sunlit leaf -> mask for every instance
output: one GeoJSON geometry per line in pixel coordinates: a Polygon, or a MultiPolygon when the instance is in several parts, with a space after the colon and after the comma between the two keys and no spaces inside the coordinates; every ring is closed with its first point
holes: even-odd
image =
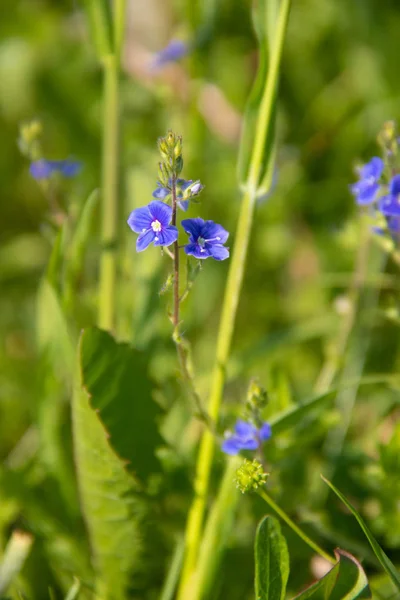
{"type": "Polygon", "coordinates": [[[258,527],[256,535],[255,548],[255,586],[256,600],[284,600],[289,572],[289,556],[286,541],[281,533],[279,521],[272,516],[266,516],[261,522],[258,527]]]}

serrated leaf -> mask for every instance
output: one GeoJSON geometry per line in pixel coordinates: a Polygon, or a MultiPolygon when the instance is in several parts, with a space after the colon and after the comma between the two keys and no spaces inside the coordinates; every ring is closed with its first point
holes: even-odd
{"type": "Polygon", "coordinates": [[[286,541],[281,532],[279,521],[272,516],[266,516],[261,522],[258,527],[256,535],[255,548],[255,588],[256,600],[284,600],[289,572],[289,556],[286,541]]]}
{"type": "Polygon", "coordinates": [[[294,600],[307,600],[311,598],[314,600],[351,600],[371,598],[371,593],[365,573],[362,568],[361,564],[350,554],[342,550],[338,549],[335,554],[338,561],[333,567],[325,576],[294,598],[294,600]]]}
{"type": "Polygon", "coordinates": [[[93,555],[93,560],[96,576],[96,597],[111,600],[124,600],[127,596],[127,592],[134,567],[140,562],[142,550],[139,522],[140,504],[137,498],[138,486],[133,478],[128,474],[123,463],[110,446],[107,434],[95,411],[91,408],[87,393],[79,387],[79,381],[74,394],[72,409],[75,458],[83,513],[86,522],[93,555]]]}
{"type": "Polygon", "coordinates": [[[400,590],[400,574],[392,562],[378,543],[361,516],[355,508],[337,488],[328,480],[322,476],[321,476],[323,480],[341,500],[352,513],[357,520],[368,540],[377,558],[384,569],[398,589],[400,590]]]}
{"type": "Polygon", "coordinates": [[[153,385],[147,373],[147,364],[143,354],[124,343],[117,343],[111,335],[94,327],[85,330],[81,336],[80,347],[80,356],[82,383],[89,396],[92,408],[96,410],[109,436],[109,443],[119,457],[124,461],[126,468],[141,480],[146,480],[150,474],[160,471],[160,464],[155,452],[163,441],[158,431],[156,419],[161,410],[152,398],[153,385]]]}

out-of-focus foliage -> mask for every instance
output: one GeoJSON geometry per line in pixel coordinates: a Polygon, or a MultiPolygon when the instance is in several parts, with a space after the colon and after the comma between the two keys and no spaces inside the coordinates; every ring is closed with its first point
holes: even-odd
{"type": "MultiPolygon", "coordinates": [[[[394,0],[383,3],[341,0],[301,0],[293,4],[283,56],[277,124],[276,184],[272,195],[257,208],[223,406],[222,427],[230,427],[244,404],[249,378],[256,376],[269,393],[268,419],[288,409],[290,428],[277,423],[276,434],[267,447],[270,494],[321,546],[344,548],[362,560],[373,591],[388,599],[394,592],[355,520],[333,495],[328,495],[318,475],[322,470],[356,507],[394,563],[400,563],[398,382],[394,378],[399,366],[398,269],[372,244],[368,247],[367,266],[343,373],[339,403],[334,396],[319,396],[311,410],[298,404],[312,397],[324,360],[334,352],[337,334],[348,309],[347,293],[362,235],[358,215],[348,191],[354,165],[376,153],[374,140],[384,121],[399,116],[398,38],[400,9],[394,0]],[[353,407],[343,430],[343,407],[353,407]]],[[[32,533],[35,541],[27,561],[8,593],[13,598],[65,598],[78,576],[81,586],[79,598],[92,598],[95,583],[92,559],[107,562],[102,552],[114,530],[107,525],[100,540],[91,538],[92,498],[88,489],[79,492],[72,443],[71,401],[76,368],[75,353],[80,329],[95,323],[99,244],[97,200],[92,191],[99,187],[102,107],[101,72],[80,0],[18,0],[3,4],[0,22],[0,192],[0,561],[11,531],[18,527],[32,533]],[[16,145],[20,123],[36,118],[41,122],[43,156],[53,159],[78,158],[84,166],[77,178],[57,182],[60,205],[67,202],[73,225],[67,219],[57,231],[49,217],[49,197],[29,173],[29,164],[16,145]]],[[[123,354],[124,382],[129,386],[129,353],[141,352],[150,387],[135,389],[135,368],[131,373],[132,398],[137,392],[153,419],[148,439],[141,443],[139,424],[109,422],[107,412],[109,398],[102,398],[97,377],[112,385],[111,361],[88,376],[79,426],[85,431],[85,420],[97,416],[99,451],[110,460],[110,478],[103,484],[125,516],[135,504],[135,517],[122,535],[121,549],[135,546],[136,565],[123,565],[135,577],[118,584],[129,589],[132,598],[157,599],[192,497],[193,471],[200,429],[191,419],[191,407],[184,400],[167,311],[170,300],[158,294],[168,274],[156,249],[137,256],[126,219],[131,210],[150,202],[157,171],[156,139],[170,127],[184,136],[184,177],[203,181],[201,216],[225,224],[233,241],[239,202],[236,166],[241,118],[257,67],[256,40],[251,26],[250,1],[128,0],[126,38],[123,53],[121,171],[117,338],[135,345],[133,350],[109,340],[109,358],[123,354]],[[196,42],[191,55],[156,72],[150,68],[153,57],[173,36],[196,42]],[[146,489],[119,465],[113,469],[115,454],[126,460],[142,446],[146,489]],[[112,431],[124,430],[123,446],[114,445],[112,431]],[[101,423],[112,433],[108,440],[101,423]],[[159,464],[167,475],[159,478],[159,464]]],[[[183,329],[192,343],[200,394],[207,394],[227,265],[206,263],[182,309],[183,329]]],[[[220,566],[209,599],[253,599],[253,543],[256,525],[267,509],[257,496],[240,497],[234,525],[225,536],[220,566]]],[[[283,525],[291,563],[287,592],[289,598],[323,575],[310,550],[283,525]]],[[[216,494],[226,457],[218,452],[212,494],[216,494]]],[[[105,586],[112,587],[118,565],[110,564],[105,586]]],[[[96,456],[90,456],[86,465],[96,476],[96,456]]],[[[193,203],[188,216],[199,216],[193,203]]]]}

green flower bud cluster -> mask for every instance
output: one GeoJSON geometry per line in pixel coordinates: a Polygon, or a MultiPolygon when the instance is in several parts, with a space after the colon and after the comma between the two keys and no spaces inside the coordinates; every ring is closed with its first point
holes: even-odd
{"type": "Polygon", "coordinates": [[[252,461],[245,459],[242,465],[238,469],[235,476],[235,482],[238,489],[243,493],[244,493],[256,490],[265,484],[270,473],[265,473],[262,465],[259,461],[255,459],[252,461]]]}
{"type": "Polygon", "coordinates": [[[394,158],[398,152],[398,138],[397,125],[395,121],[386,121],[383,125],[381,130],[378,135],[377,139],[378,143],[382,148],[386,156],[394,158]]]}
{"type": "Polygon", "coordinates": [[[41,122],[37,120],[33,120],[21,124],[20,127],[18,142],[18,146],[22,154],[27,157],[31,161],[38,160],[41,156],[41,146],[40,139],[43,130],[41,122]]]}
{"type": "Polygon", "coordinates": [[[259,428],[263,422],[262,414],[268,402],[268,395],[265,389],[260,385],[256,379],[250,380],[250,382],[247,394],[245,409],[245,419],[253,423],[259,428]]]}
{"type": "Polygon", "coordinates": [[[182,146],[182,137],[177,135],[173,131],[168,131],[167,135],[158,139],[158,145],[159,151],[163,160],[159,164],[159,173],[158,171],[159,180],[162,186],[168,187],[169,183],[172,178],[177,178],[183,169],[182,146]]]}

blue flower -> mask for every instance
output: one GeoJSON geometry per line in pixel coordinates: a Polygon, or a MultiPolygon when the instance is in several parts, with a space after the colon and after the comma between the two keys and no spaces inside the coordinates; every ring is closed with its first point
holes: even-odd
{"type": "Polygon", "coordinates": [[[170,225],[172,217],[172,208],[161,201],[153,201],[147,206],[132,211],[127,222],[130,228],[136,233],[140,234],[137,240],[136,248],[139,253],[144,250],[153,242],[155,246],[168,246],[174,243],[178,237],[178,228],[170,225]]]}
{"type": "Polygon", "coordinates": [[[400,175],[395,175],[390,182],[389,187],[389,194],[381,198],[379,202],[379,209],[384,216],[391,217],[400,217],[400,175]]]}
{"type": "Polygon", "coordinates": [[[221,447],[222,451],[227,454],[232,455],[238,454],[240,450],[256,450],[263,441],[269,440],[272,434],[270,425],[266,422],[258,429],[253,425],[242,420],[237,420],[235,427],[235,432],[231,434],[226,438],[221,447]]]}
{"type": "Polygon", "coordinates": [[[188,44],[181,40],[171,40],[166,47],[156,54],[151,66],[154,69],[158,69],[162,67],[169,62],[174,62],[179,60],[189,53],[190,49],[188,44]]]}
{"type": "Polygon", "coordinates": [[[185,231],[189,236],[189,242],[184,248],[186,255],[192,255],[199,259],[204,259],[211,257],[217,260],[223,260],[229,257],[229,249],[223,246],[227,239],[229,234],[221,225],[217,224],[210,220],[206,221],[200,218],[186,219],[182,221],[182,225],[185,231]]]}
{"type": "Polygon", "coordinates": [[[31,163],[29,169],[31,175],[37,180],[47,179],[50,178],[53,173],[59,173],[68,178],[73,177],[78,174],[82,166],[80,162],[71,159],[57,160],[39,159],[31,163]]]}
{"type": "MultiPolygon", "coordinates": [[[[187,211],[189,204],[188,198],[199,194],[204,186],[198,181],[193,182],[193,180],[177,179],[176,184],[177,204],[183,211],[187,211]]],[[[158,181],[157,188],[152,194],[153,197],[160,200],[165,200],[171,193],[170,187],[162,186],[158,181]]],[[[171,181],[169,181],[169,185],[171,185],[171,181]]]]}
{"type": "Polygon", "coordinates": [[[379,180],[382,174],[384,167],[384,162],[378,157],[373,157],[370,161],[358,170],[359,176],[359,181],[349,187],[355,197],[358,204],[363,205],[371,204],[376,198],[379,188],[379,180]]]}

